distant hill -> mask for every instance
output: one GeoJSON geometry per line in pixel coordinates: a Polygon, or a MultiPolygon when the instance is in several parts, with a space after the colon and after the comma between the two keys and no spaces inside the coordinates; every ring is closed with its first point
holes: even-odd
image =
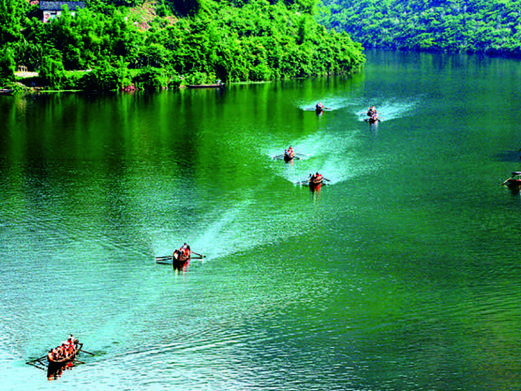
{"type": "Polygon", "coordinates": [[[521,0],[323,0],[325,7],[321,7],[320,22],[329,28],[348,32],[353,39],[362,43],[365,48],[382,48],[498,54],[513,56],[521,56],[521,0]]]}

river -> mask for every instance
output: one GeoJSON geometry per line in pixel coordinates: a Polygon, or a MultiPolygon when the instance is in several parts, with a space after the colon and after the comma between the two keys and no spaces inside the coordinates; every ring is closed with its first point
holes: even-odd
{"type": "Polygon", "coordinates": [[[370,51],[364,70],[354,76],[229,86],[221,90],[205,89],[110,95],[58,94],[0,98],[3,130],[0,134],[0,253],[2,261],[0,307],[0,372],[4,390],[399,390],[513,390],[521,388],[521,314],[520,257],[515,255],[521,227],[521,196],[500,185],[514,170],[521,170],[520,95],[521,66],[518,60],[470,56],[370,51]],[[77,357],[83,362],[55,378],[25,362],[42,356],[72,333],[80,339],[86,352],[77,357]],[[155,262],[155,257],[168,255],[185,242],[206,258],[192,261],[183,272],[155,262]],[[298,184],[319,170],[329,181],[317,192],[298,184]],[[289,163],[274,158],[291,144],[302,159],[289,163]],[[369,105],[376,105],[382,121],[374,126],[363,121],[369,105]],[[319,117],[312,108],[320,100],[328,109],[319,117]]]}

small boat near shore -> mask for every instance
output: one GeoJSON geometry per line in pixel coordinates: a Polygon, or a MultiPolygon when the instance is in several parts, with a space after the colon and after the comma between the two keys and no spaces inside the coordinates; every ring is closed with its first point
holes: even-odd
{"type": "Polygon", "coordinates": [[[225,83],[219,82],[211,84],[200,84],[186,85],[186,87],[191,89],[202,88],[221,88],[225,87],[225,83]]]}

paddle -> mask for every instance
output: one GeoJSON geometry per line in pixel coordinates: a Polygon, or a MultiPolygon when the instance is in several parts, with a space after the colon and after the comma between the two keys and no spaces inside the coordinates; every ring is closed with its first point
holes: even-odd
{"type": "Polygon", "coordinates": [[[323,177],[323,180],[330,182],[331,180],[327,178],[323,177]]]}
{"type": "Polygon", "coordinates": [[[204,255],[200,254],[193,251],[191,251],[191,253],[196,255],[200,257],[201,259],[207,257],[204,255]]]}
{"type": "Polygon", "coordinates": [[[154,258],[156,259],[156,261],[161,260],[167,260],[172,258],[172,255],[168,255],[170,256],[162,256],[154,258]]]}
{"type": "Polygon", "coordinates": [[[80,351],[90,355],[93,356],[95,356],[95,354],[91,352],[81,349],[80,351]]]}
{"type": "Polygon", "coordinates": [[[47,358],[47,355],[46,355],[44,356],[43,356],[39,358],[27,361],[26,364],[31,365],[35,365],[36,361],[37,362],[41,364],[43,363],[41,361],[47,358]]]}

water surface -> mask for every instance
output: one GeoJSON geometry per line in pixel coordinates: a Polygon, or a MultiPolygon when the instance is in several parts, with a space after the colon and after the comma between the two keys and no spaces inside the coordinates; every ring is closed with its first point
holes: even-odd
{"type": "Polygon", "coordinates": [[[69,94],[0,98],[4,126],[0,136],[0,253],[2,260],[0,307],[0,372],[6,390],[44,389],[367,390],[511,390],[521,388],[519,258],[515,252],[520,230],[521,199],[499,184],[514,170],[520,170],[519,61],[465,56],[370,52],[364,72],[350,77],[232,86],[222,90],[188,90],[146,94],[106,96],[69,94]],[[50,383],[45,372],[24,363],[59,343],[72,331],[95,356],[81,355],[83,363],[50,383]],[[166,255],[186,241],[206,259],[191,262],[186,271],[176,273],[168,266],[155,264],[155,256],[166,255]],[[330,181],[317,193],[297,184],[318,170],[330,181]],[[290,145],[304,157],[289,164],[274,158],[290,145]],[[383,121],[374,127],[363,121],[369,105],[376,105],[383,121]],[[320,100],[329,110],[316,117],[313,107],[320,100]]]}

